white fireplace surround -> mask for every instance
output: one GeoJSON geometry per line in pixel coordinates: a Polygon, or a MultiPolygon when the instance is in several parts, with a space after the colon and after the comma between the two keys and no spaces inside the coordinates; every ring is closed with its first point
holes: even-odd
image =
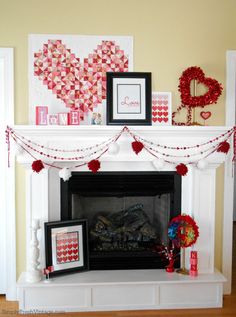
{"type": "MultiPolygon", "coordinates": [[[[21,310],[35,309],[47,311],[88,311],[134,309],[150,309],[200,307],[222,307],[222,301],[224,276],[215,270],[214,260],[215,244],[215,190],[216,168],[227,159],[224,154],[214,153],[208,157],[208,166],[202,170],[193,165],[188,165],[189,171],[187,176],[182,177],[182,212],[192,215],[199,226],[200,236],[195,246],[199,256],[199,277],[194,278],[174,274],[167,274],[164,270],[118,271],[87,272],[55,278],[54,282],[47,284],[43,282],[32,284],[27,283],[23,273],[18,282],[18,296],[21,310]],[[132,291],[134,295],[129,295],[132,291]]],[[[45,221],[60,220],[60,180],[57,169],[48,168],[37,174],[31,171],[32,160],[28,155],[18,156],[18,161],[26,167],[26,233],[27,269],[29,266],[30,226],[32,219],[36,218],[40,219],[42,228],[45,221]]],[[[61,148],[73,148],[77,145],[81,147],[97,144],[113,136],[121,130],[121,126],[81,126],[75,127],[45,126],[14,126],[16,133],[45,145],[61,148]]],[[[164,145],[185,146],[200,144],[220,135],[228,130],[228,127],[148,127],[136,126],[129,128],[142,137],[164,145]]],[[[128,134],[124,134],[119,140],[120,150],[118,154],[113,156],[106,153],[101,159],[101,171],[154,171],[155,169],[152,164],[153,157],[144,150],[137,156],[132,150],[131,145],[132,139],[128,134]]],[[[43,268],[45,263],[43,229],[40,236],[40,248],[41,252],[40,261],[43,268]]],[[[60,166],[73,166],[75,162],[54,162],[60,166]]],[[[169,171],[175,168],[171,165],[165,165],[164,170],[169,171]]],[[[77,171],[87,171],[87,166],[77,169],[77,171]]],[[[232,149],[228,155],[227,160],[232,158],[232,149]]],[[[186,261],[186,267],[189,261],[187,252],[186,261]]]]}

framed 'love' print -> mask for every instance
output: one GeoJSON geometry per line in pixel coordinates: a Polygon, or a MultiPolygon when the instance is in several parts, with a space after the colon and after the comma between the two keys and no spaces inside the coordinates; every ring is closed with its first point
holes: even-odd
{"type": "Polygon", "coordinates": [[[172,103],[171,92],[152,92],[152,125],[156,126],[165,125],[172,125],[172,103]]]}
{"type": "Polygon", "coordinates": [[[107,125],[151,125],[151,73],[143,72],[107,72],[107,125]]]}
{"type": "Polygon", "coordinates": [[[88,244],[88,229],[87,220],[82,219],[82,220],[59,221],[55,222],[49,222],[45,223],[45,241],[46,263],[46,267],[54,266],[54,271],[50,273],[50,276],[78,271],[84,271],[89,269],[88,244]]]}

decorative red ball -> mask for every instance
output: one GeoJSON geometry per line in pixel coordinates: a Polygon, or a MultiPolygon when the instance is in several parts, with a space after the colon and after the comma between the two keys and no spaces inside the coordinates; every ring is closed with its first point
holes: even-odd
{"type": "Polygon", "coordinates": [[[216,103],[218,99],[222,92],[223,88],[221,84],[216,80],[212,78],[206,77],[203,71],[200,67],[194,66],[186,69],[182,74],[179,80],[179,85],[178,87],[180,92],[181,102],[183,105],[187,105],[189,107],[203,107],[210,104],[216,103]],[[192,80],[196,80],[197,82],[202,84],[208,88],[208,90],[205,94],[198,96],[191,96],[190,86],[192,80]]]}
{"type": "Polygon", "coordinates": [[[40,160],[35,160],[32,164],[32,170],[37,173],[39,173],[43,168],[44,170],[44,166],[42,161],[40,160]]]}
{"type": "Polygon", "coordinates": [[[132,147],[133,151],[137,154],[142,151],[142,150],[144,147],[143,143],[138,141],[134,141],[133,143],[132,141],[132,147]]]}
{"type": "Polygon", "coordinates": [[[180,164],[176,166],[176,170],[179,175],[183,176],[187,175],[188,171],[188,169],[186,165],[182,163],[180,163],[180,164]]]}
{"type": "Polygon", "coordinates": [[[227,154],[230,148],[230,144],[226,141],[224,141],[220,143],[217,149],[217,153],[218,152],[226,153],[227,154]]]}
{"type": "Polygon", "coordinates": [[[99,170],[101,165],[99,160],[93,159],[95,160],[91,160],[87,165],[89,169],[90,170],[94,173],[95,173],[99,170]]]}

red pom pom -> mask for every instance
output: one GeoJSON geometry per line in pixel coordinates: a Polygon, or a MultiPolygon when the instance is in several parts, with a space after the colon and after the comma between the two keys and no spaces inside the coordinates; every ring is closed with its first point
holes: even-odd
{"type": "Polygon", "coordinates": [[[99,170],[101,165],[99,160],[93,159],[95,160],[92,160],[87,164],[89,169],[90,170],[94,173],[95,173],[99,170]]]}
{"type": "Polygon", "coordinates": [[[188,170],[187,166],[185,164],[181,163],[180,164],[176,166],[176,170],[179,175],[184,176],[187,174],[188,170]]]}
{"type": "Polygon", "coordinates": [[[217,149],[217,153],[218,152],[226,153],[227,154],[230,148],[230,144],[226,141],[222,142],[221,142],[218,147],[217,149]]]}
{"type": "Polygon", "coordinates": [[[133,151],[137,154],[142,151],[143,147],[144,147],[143,143],[138,141],[134,141],[133,143],[132,141],[132,147],[133,151]]]}
{"type": "Polygon", "coordinates": [[[44,170],[44,166],[42,161],[41,160],[37,160],[33,162],[32,165],[32,170],[37,173],[39,173],[43,168],[44,170]]]}

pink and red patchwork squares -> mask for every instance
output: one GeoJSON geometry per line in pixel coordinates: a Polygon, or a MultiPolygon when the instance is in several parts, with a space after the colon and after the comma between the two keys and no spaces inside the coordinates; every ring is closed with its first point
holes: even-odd
{"type": "Polygon", "coordinates": [[[57,264],[68,263],[72,262],[79,261],[79,239],[78,232],[68,232],[70,233],[57,234],[56,239],[56,256],[57,264]]]}
{"type": "Polygon", "coordinates": [[[97,107],[102,101],[106,99],[106,72],[128,72],[128,59],[123,50],[113,41],[102,41],[100,45],[82,61],[60,40],[48,40],[47,44],[43,44],[43,49],[34,54],[34,75],[38,77],[43,83],[56,97],[64,102],[66,106],[74,110],[80,110],[84,112],[89,110],[93,112],[93,107],[97,107]]]}

